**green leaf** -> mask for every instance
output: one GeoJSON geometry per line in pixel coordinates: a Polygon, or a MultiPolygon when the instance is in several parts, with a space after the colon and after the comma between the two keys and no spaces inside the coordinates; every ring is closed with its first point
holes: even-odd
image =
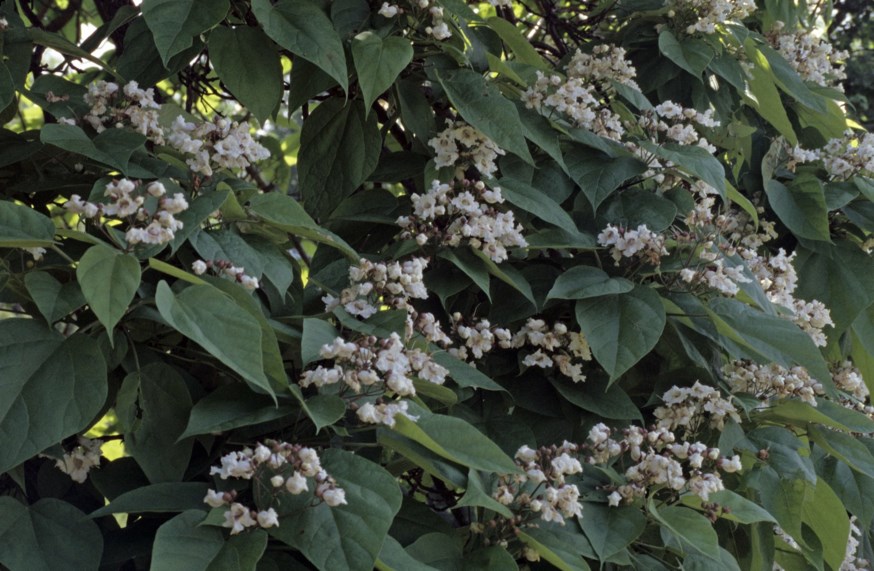
{"type": "Polygon", "coordinates": [[[595,358],[609,374],[611,383],[624,373],[651,351],[661,336],[666,320],[665,312],[659,296],[654,290],[646,286],[636,286],[627,293],[578,300],[576,304],[576,314],[577,320],[590,345],[595,358]]]}
{"type": "MultiPolygon", "coordinates": [[[[62,54],[87,60],[95,64],[105,71],[113,75],[119,81],[124,79],[101,59],[78,46],[59,33],[54,33],[34,26],[27,29],[27,34],[34,43],[43,46],[51,48],[62,54]]],[[[7,56],[11,38],[7,36],[7,56]]],[[[27,48],[29,52],[31,47],[28,43],[27,48]]],[[[11,72],[8,65],[6,65],[7,69],[11,72]]]]}
{"type": "Polygon", "coordinates": [[[588,234],[583,233],[579,233],[572,235],[558,228],[550,228],[526,235],[529,250],[534,249],[564,249],[569,248],[583,250],[593,250],[598,247],[594,237],[588,234]]]}
{"type": "Polygon", "coordinates": [[[282,95],[282,65],[273,44],[260,29],[246,26],[232,27],[220,27],[211,32],[209,39],[209,50],[210,60],[218,76],[232,94],[263,123],[278,106],[282,95]]]}
{"type": "Polygon", "coordinates": [[[392,86],[399,75],[413,59],[413,48],[409,40],[398,36],[391,36],[384,39],[372,31],[365,31],[355,36],[350,45],[354,64],[356,69],[364,100],[365,119],[369,113],[371,105],[378,97],[392,86]]]}
{"type": "Polygon", "coordinates": [[[141,271],[139,261],[133,256],[105,246],[97,245],[88,249],[82,257],[75,272],[84,297],[99,320],[110,334],[115,326],[126,312],[140,285],[141,271]]]}
{"type": "Polygon", "coordinates": [[[465,554],[462,563],[463,571],[479,571],[485,569],[498,569],[508,571],[514,571],[519,569],[514,557],[503,547],[499,546],[494,546],[476,550],[465,554]]]}
{"type": "Polygon", "coordinates": [[[217,25],[225,18],[230,6],[228,0],[144,0],[142,4],[143,17],[152,33],[158,52],[165,67],[169,67],[169,61],[175,55],[192,46],[193,38],[217,25]]]}
{"type": "MultiPolygon", "coordinates": [[[[677,214],[678,208],[671,200],[655,194],[651,190],[627,189],[610,197],[607,202],[606,208],[599,218],[603,218],[607,223],[615,224],[628,228],[635,228],[641,224],[646,225],[652,232],[663,232],[671,226],[677,214]]],[[[607,226],[599,223],[599,227],[607,226]]]]}
{"type": "Polygon", "coordinates": [[[42,247],[52,245],[55,229],[51,219],[37,212],[28,206],[20,205],[7,201],[1,201],[0,206],[0,247],[9,248],[42,247]]]}
{"type": "Polygon", "coordinates": [[[441,456],[433,452],[411,439],[385,428],[378,428],[377,433],[377,442],[386,449],[397,453],[404,458],[400,461],[404,470],[409,469],[411,463],[433,476],[451,484],[457,488],[464,489],[467,485],[467,471],[460,465],[445,459],[441,456]]]}
{"type": "Polygon", "coordinates": [[[588,555],[592,550],[586,539],[582,534],[574,533],[553,527],[549,528],[537,528],[531,527],[516,535],[522,542],[535,551],[545,560],[561,571],[589,571],[589,567],[582,555],[588,555]]]}
{"type": "Polygon", "coordinates": [[[63,284],[59,282],[48,272],[34,271],[26,274],[24,280],[27,290],[40,312],[50,325],[65,317],[85,304],[85,299],[77,282],[73,281],[63,284]]]}
{"type": "Polygon", "coordinates": [[[614,294],[621,294],[629,292],[634,288],[634,284],[625,278],[611,278],[606,272],[594,267],[581,265],[572,267],[559,276],[547,296],[547,300],[552,299],[567,299],[576,300],[614,294]]]}
{"type": "Polygon", "coordinates": [[[773,426],[761,426],[747,433],[747,439],[753,445],[748,448],[756,452],[762,449],[768,450],[768,465],[783,477],[801,477],[812,484],[816,479],[815,469],[810,458],[810,449],[806,440],[802,440],[793,433],[785,428],[773,426]]]}
{"type": "Polygon", "coordinates": [[[793,323],[783,318],[765,314],[737,300],[721,298],[710,300],[711,317],[716,316],[715,324],[719,332],[745,345],[748,349],[761,356],[763,362],[773,361],[787,367],[797,364],[807,368],[808,372],[826,386],[832,386],[831,375],[823,357],[808,335],[793,323]]]}
{"type": "Polygon", "coordinates": [[[707,68],[714,56],[712,48],[704,41],[686,36],[680,41],[669,29],[664,29],[659,34],[658,43],[659,49],[666,57],[700,81],[703,73],[707,68]]]}
{"type": "Polygon", "coordinates": [[[516,26],[504,19],[499,17],[493,17],[486,20],[486,25],[498,35],[504,43],[508,46],[515,57],[515,61],[529,65],[542,70],[550,69],[549,65],[519,30],[516,26]]]}
{"type": "Polygon", "coordinates": [[[874,478],[874,456],[868,448],[854,436],[815,425],[811,425],[807,427],[810,439],[832,456],[840,460],[853,469],[869,477],[874,478]]]}
{"type": "Polygon", "coordinates": [[[625,182],[641,174],[647,170],[646,164],[635,158],[628,156],[612,157],[602,152],[594,151],[580,145],[575,145],[565,155],[565,161],[570,175],[579,186],[595,212],[601,203],[625,182]]]}
{"type": "Polygon", "coordinates": [[[0,398],[0,436],[6,444],[0,448],[0,474],[8,470],[63,439],[86,429],[103,406],[107,394],[106,365],[102,352],[94,340],[81,334],[65,338],[36,320],[6,319],[0,321],[0,398]]]}
{"type": "Polygon", "coordinates": [[[378,465],[357,455],[338,449],[329,449],[320,456],[325,470],[334,477],[346,494],[347,504],[332,508],[323,503],[297,511],[281,519],[281,526],[269,529],[271,536],[299,550],[320,571],[372,570],[393,519],[400,508],[402,495],[394,477],[378,465]]]}
{"type": "Polygon", "coordinates": [[[573,383],[562,380],[551,380],[553,385],[563,398],[576,406],[604,418],[620,420],[627,420],[632,419],[643,420],[640,410],[623,389],[615,384],[609,386],[603,376],[590,378],[583,383],[573,383]]]}
{"type": "Polygon", "coordinates": [[[668,506],[657,509],[653,500],[649,500],[648,509],[655,519],[676,537],[684,547],[690,547],[695,551],[699,552],[714,560],[720,560],[718,536],[710,522],[702,515],[688,508],[676,506],[668,506]]]}
{"type": "Polygon", "coordinates": [[[435,532],[424,534],[406,548],[406,552],[417,560],[422,562],[442,571],[463,571],[463,561],[465,555],[462,550],[462,546],[457,537],[453,537],[448,534],[435,532]]]}
{"type": "Polygon", "coordinates": [[[255,388],[274,395],[271,384],[265,375],[262,351],[262,334],[258,320],[234,302],[231,297],[210,286],[190,286],[177,295],[162,280],[158,285],[155,298],[156,304],[161,315],[172,327],[199,345],[242,377],[255,388]]]}
{"type": "Polygon", "coordinates": [[[818,466],[817,470],[821,478],[825,479],[840,498],[848,511],[859,518],[861,526],[868,527],[874,517],[874,504],[869,499],[874,493],[874,479],[857,472],[841,461],[833,457],[825,457],[818,466]]]}
{"type": "Polygon", "coordinates": [[[406,551],[398,541],[391,536],[386,536],[377,560],[374,567],[380,571],[437,571],[437,569],[421,562],[416,559],[406,551]]]}
{"type": "Polygon", "coordinates": [[[490,291],[490,279],[488,269],[481,259],[468,250],[447,248],[438,253],[438,257],[445,259],[451,263],[459,269],[491,300],[490,291]]]}
{"type": "Polygon", "coordinates": [[[320,354],[321,348],[325,345],[331,345],[337,337],[340,337],[339,333],[335,327],[328,322],[320,319],[311,318],[303,319],[303,332],[301,342],[302,366],[305,367],[311,363],[322,359],[320,354]]]}
{"type": "Polygon", "coordinates": [[[122,494],[114,499],[107,505],[91,513],[90,518],[96,518],[115,513],[180,512],[192,509],[201,509],[205,507],[204,500],[209,484],[196,482],[166,482],[139,487],[122,494]]]}
{"type": "Polygon", "coordinates": [[[813,176],[800,176],[787,186],[775,180],[766,180],[765,189],[769,204],[783,223],[798,237],[829,242],[830,238],[830,232],[827,207],[824,190],[821,182],[813,176]]]}
{"type": "Polygon", "coordinates": [[[0,501],[0,543],[3,547],[0,551],[0,563],[11,571],[92,571],[100,566],[103,549],[103,539],[100,529],[85,514],[69,503],[53,498],[41,499],[29,507],[9,496],[1,496],[0,501]]]}
{"type": "Polygon", "coordinates": [[[364,109],[358,101],[346,103],[338,98],[333,98],[318,106],[304,123],[301,133],[301,146],[298,158],[298,167],[300,190],[305,208],[314,216],[324,219],[347,197],[367,179],[377,166],[381,147],[381,138],[375,115],[366,120],[364,109]]]}
{"type": "Polygon", "coordinates": [[[749,104],[785,138],[793,146],[798,144],[798,140],[780,97],[770,65],[766,57],[757,47],[752,38],[747,38],[744,45],[748,59],[755,65],[748,74],[746,91],[741,94],[744,100],[749,104]]]}
{"type": "Polygon", "coordinates": [[[326,426],[332,425],[344,416],[346,411],[346,401],[337,395],[316,395],[306,400],[306,403],[310,418],[313,420],[317,432],[326,426]]]}
{"type": "Polygon", "coordinates": [[[255,571],[266,549],[268,541],[268,534],[262,529],[254,529],[242,534],[229,537],[218,554],[212,561],[206,571],[255,571]]]}
{"type": "Polygon", "coordinates": [[[179,439],[185,429],[187,418],[192,405],[190,395],[184,380],[174,368],[160,362],[147,365],[126,377],[122,386],[122,391],[137,395],[137,417],[125,435],[125,451],[135,459],[151,482],[156,483],[181,480],[189,463],[193,446],[193,439],[179,439]]]}
{"type": "Polygon", "coordinates": [[[417,442],[432,451],[448,459],[474,469],[503,474],[517,473],[518,469],[513,461],[491,440],[464,419],[439,414],[422,414],[418,421],[413,421],[402,415],[395,416],[395,431],[417,442]]]}
{"type": "MultiPolygon", "coordinates": [[[[719,517],[744,524],[749,524],[757,522],[767,522],[776,523],[774,517],[762,507],[746,498],[730,490],[726,489],[715,493],[711,493],[708,501],[730,509],[719,512],[719,517]]],[[[681,498],[683,504],[696,509],[701,509],[702,501],[698,495],[688,494],[681,498]]]]}
{"type": "Polygon", "coordinates": [[[134,152],[142,148],[146,140],[145,136],[132,131],[120,129],[107,129],[98,135],[92,141],[80,127],[72,125],[47,124],[40,131],[40,142],[58,147],[62,149],[91,159],[124,172],[128,171],[130,158],[134,152]]]}
{"type": "Polygon", "coordinates": [[[223,548],[224,542],[223,532],[219,528],[208,526],[199,526],[206,516],[206,512],[199,510],[187,510],[159,526],[155,536],[152,552],[151,571],[205,571],[223,548]]]}
{"type": "Polygon", "coordinates": [[[661,158],[672,162],[680,170],[694,177],[699,178],[717,190],[722,197],[726,196],[725,172],[719,160],[705,149],[698,146],[689,146],[672,143],[667,143],[660,145],[647,141],[642,141],[641,146],[650,152],[661,158]]]}
{"type": "Polygon", "coordinates": [[[511,518],[515,515],[504,505],[495,500],[485,488],[483,481],[476,470],[472,469],[468,471],[467,488],[464,494],[455,505],[459,507],[468,506],[476,506],[483,507],[507,518],[511,518]]]}
{"type": "Polygon", "coordinates": [[[230,262],[234,265],[244,267],[246,274],[260,279],[263,273],[263,262],[256,249],[251,246],[240,234],[230,229],[222,229],[217,231],[200,231],[193,235],[190,240],[191,245],[203,260],[221,260],[230,262]]]}
{"type": "Polygon", "coordinates": [[[503,197],[513,205],[534,215],[543,220],[564,230],[572,235],[580,233],[577,226],[567,212],[557,203],[545,193],[521,181],[504,176],[499,182],[503,197]]]}
{"type": "Polygon", "coordinates": [[[588,502],[584,504],[583,517],[579,520],[581,528],[601,561],[605,562],[610,558],[623,550],[641,535],[646,525],[646,519],[638,508],[632,507],[611,507],[601,504],[588,502]]]}
{"type": "Polygon", "coordinates": [[[198,401],[191,410],[187,425],[180,438],[216,432],[225,432],[236,428],[268,422],[293,414],[299,409],[287,404],[274,405],[270,398],[253,393],[245,384],[235,383],[219,388],[198,401]]]}
{"type": "Polygon", "coordinates": [[[840,499],[826,482],[820,478],[816,483],[813,493],[813,497],[804,502],[802,510],[802,519],[814,532],[820,540],[823,560],[833,569],[840,569],[845,556],[847,540],[850,534],[850,522],[847,515],[847,511],[840,499]]]}
{"type": "Polygon", "coordinates": [[[297,201],[287,195],[279,193],[255,194],[249,201],[249,211],[268,224],[285,231],[317,242],[326,244],[339,250],[350,259],[356,262],[360,259],[358,254],[343,240],[335,234],[318,226],[297,201]]]}
{"type": "Polygon", "coordinates": [[[312,0],[284,0],[274,3],[269,0],[252,0],[252,10],[267,35],[282,47],[313,63],[337,81],[344,91],[348,91],[348,81],[345,56],[342,43],[328,16],[312,0]]]}
{"type": "Polygon", "coordinates": [[[502,391],[506,390],[493,380],[478,370],[477,368],[459,360],[448,352],[441,351],[433,353],[432,358],[436,363],[449,370],[449,375],[460,387],[470,387],[493,391],[502,391]]]}
{"type": "Polygon", "coordinates": [[[488,136],[498,147],[515,154],[530,164],[534,164],[522,131],[521,120],[514,104],[503,96],[500,90],[476,71],[462,69],[437,73],[437,79],[445,90],[450,101],[465,121],[488,136]]]}
{"type": "Polygon", "coordinates": [[[511,265],[507,264],[497,264],[483,252],[478,249],[472,249],[472,252],[484,263],[490,274],[507,284],[525,297],[532,305],[537,306],[530,284],[523,274],[511,265]]]}

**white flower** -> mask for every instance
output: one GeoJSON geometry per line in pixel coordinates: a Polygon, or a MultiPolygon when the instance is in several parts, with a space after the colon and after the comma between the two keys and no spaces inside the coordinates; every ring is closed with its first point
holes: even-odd
{"type": "Polygon", "coordinates": [[[387,2],[383,2],[378,14],[386,18],[391,18],[397,15],[399,11],[399,7],[395,5],[391,5],[387,2]]]}
{"type": "Polygon", "coordinates": [[[344,490],[340,488],[331,488],[323,491],[322,498],[329,507],[338,507],[336,506],[347,504],[344,490]]]}
{"type": "Polygon", "coordinates": [[[622,500],[622,496],[617,491],[613,491],[608,497],[608,506],[615,507],[619,506],[622,500]]]}
{"type": "Polygon", "coordinates": [[[273,508],[268,508],[270,509],[258,512],[256,517],[259,526],[263,528],[268,528],[272,527],[279,526],[278,515],[273,508]]]}
{"type": "Polygon", "coordinates": [[[192,265],[192,271],[197,275],[201,275],[206,272],[208,267],[206,263],[202,260],[196,260],[192,265]]]}
{"type": "Polygon", "coordinates": [[[287,479],[285,483],[285,487],[291,494],[296,495],[308,490],[308,487],[306,478],[302,476],[300,472],[295,471],[292,476],[287,479]]]}
{"type": "Polygon", "coordinates": [[[208,489],[207,493],[203,501],[213,508],[217,508],[222,506],[227,503],[224,498],[224,492],[218,492],[212,489],[208,489]]]}

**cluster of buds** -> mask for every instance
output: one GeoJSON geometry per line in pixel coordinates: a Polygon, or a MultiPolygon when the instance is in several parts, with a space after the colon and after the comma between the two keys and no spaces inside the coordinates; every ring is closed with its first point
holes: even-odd
{"type": "Polygon", "coordinates": [[[719,390],[696,381],[692,387],[682,387],[674,386],[663,394],[661,398],[665,404],[655,409],[654,415],[658,420],[657,426],[672,431],[682,427],[687,435],[696,434],[707,422],[708,427],[722,432],[727,419],[732,419],[740,423],[740,417],[731,401],[723,397],[719,390]]]}
{"type": "Polygon", "coordinates": [[[158,245],[167,243],[173,240],[177,231],[183,228],[183,222],[173,216],[186,210],[190,206],[182,193],[175,193],[172,197],[168,196],[164,184],[158,180],[144,185],[139,181],[124,178],[107,183],[104,195],[108,202],[89,202],[74,194],[63,206],[68,211],[88,219],[99,219],[103,217],[112,217],[126,221],[130,225],[124,237],[130,246],[141,243],[158,245]]]}
{"type": "Polygon", "coordinates": [[[649,495],[651,488],[667,488],[679,493],[689,492],[708,502],[710,495],[725,488],[717,470],[728,473],[737,472],[742,468],[739,456],[723,457],[718,448],[711,448],[699,442],[678,442],[674,433],[665,428],[654,428],[650,430],[635,426],[626,427],[622,432],[622,438],[618,440],[612,438],[613,431],[602,423],[591,428],[585,448],[588,452],[587,462],[591,464],[605,464],[617,457],[627,458],[632,464],[624,472],[626,483],[615,488],[608,497],[609,505],[615,506],[649,495]]]}
{"type": "Polygon", "coordinates": [[[430,243],[455,247],[465,244],[481,251],[497,263],[508,259],[508,248],[528,246],[522,234],[522,227],[515,222],[512,210],[501,211],[495,206],[504,203],[500,188],[488,189],[482,181],[473,182],[466,179],[452,184],[443,184],[435,180],[427,193],[411,195],[413,215],[400,217],[396,222],[403,228],[402,237],[415,239],[420,246],[430,243]]]}
{"type": "Polygon", "coordinates": [[[582,506],[579,502],[580,492],[576,485],[566,482],[566,476],[583,473],[582,465],[577,457],[579,450],[578,446],[569,442],[565,442],[560,446],[552,446],[533,449],[527,446],[522,446],[515,455],[515,461],[523,473],[519,474],[502,476],[492,497],[516,513],[538,514],[540,520],[564,525],[565,518],[582,517],[582,506]]]}
{"type": "Polygon", "coordinates": [[[64,452],[62,458],[56,460],[56,467],[64,473],[70,476],[72,480],[78,483],[85,483],[89,472],[94,467],[99,467],[102,453],[100,452],[104,441],[79,436],[77,445],[70,450],[64,452]]]}
{"type": "Polygon", "coordinates": [[[208,271],[212,272],[216,275],[223,277],[240,284],[247,290],[252,291],[260,287],[259,281],[256,277],[247,275],[244,268],[233,265],[230,261],[224,260],[197,260],[192,263],[192,271],[197,275],[202,275],[208,271]]]}
{"type": "Polygon", "coordinates": [[[764,403],[771,399],[780,399],[796,397],[813,406],[817,406],[816,395],[824,394],[823,385],[811,377],[805,368],[798,366],[787,368],[775,363],[763,365],[746,360],[735,360],[723,366],[721,374],[733,393],[747,393],[753,395],[764,403]]]}
{"type": "MultiPolygon", "coordinates": [[[[315,484],[314,497],[332,508],[346,503],[345,492],[322,467],[319,456],[315,450],[295,444],[267,440],[253,449],[249,448],[229,453],[221,458],[221,465],[211,467],[210,475],[218,475],[223,481],[231,478],[247,480],[269,476],[275,502],[281,504],[283,494],[299,495],[310,490],[310,480],[315,484]]],[[[238,502],[236,490],[225,492],[209,489],[203,501],[214,508],[228,507],[223,526],[231,529],[231,535],[239,534],[247,528],[258,526],[264,528],[279,526],[278,514],[273,507],[261,511],[253,510],[238,502]]]]}
{"type": "Polygon", "coordinates": [[[669,255],[665,245],[665,237],[648,229],[644,223],[633,230],[608,224],[606,228],[597,236],[598,243],[602,246],[611,248],[610,252],[617,266],[622,258],[636,258],[652,265],[659,265],[663,255],[669,255]]]}

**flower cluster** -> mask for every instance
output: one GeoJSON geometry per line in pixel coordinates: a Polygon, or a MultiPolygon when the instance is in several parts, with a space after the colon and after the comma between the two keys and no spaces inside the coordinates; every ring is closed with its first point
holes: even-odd
{"type": "Polygon", "coordinates": [[[874,414],[874,408],[870,403],[870,393],[859,370],[849,361],[844,361],[838,365],[832,367],[832,378],[836,388],[844,393],[841,397],[841,403],[848,408],[852,408],[869,415],[874,414]]]}
{"type": "Polygon", "coordinates": [[[512,347],[512,335],[508,329],[493,326],[488,319],[482,319],[469,326],[464,324],[462,315],[457,312],[452,315],[455,334],[463,341],[463,346],[450,349],[450,353],[462,360],[467,361],[471,355],[478,360],[491,351],[496,347],[507,348],[512,347]]]}
{"type": "Polygon", "coordinates": [[[538,515],[542,521],[558,523],[564,525],[565,518],[582,517],[582,506],[579,502],[580,492],[576,484],[566,483],[566,476],[582,473],[582,465],[577,457],[579,449],[577,445],[566,441],[560,446],[543,447],[535,449],[523,445],[515,454],[515,461],[523,473],[509,476],[502,476],[493,496],[500,503],[511,508],[516,513],[527,512],[538,515]]]}
{"type": "Polygon", "coordinates": [[[669,10],[668,14],[687,34],[692,35],[697,33],[710,34],[714,33],[718,25],[728,22],[742,20],[756,11],[756,4],[754,0],[668,0],[667,5],[669,10]]]}
{"type": "MultiPolygon", "coordinates": [[[[267,441],[254,447],[231,452],[221,458],[221,465],[212,467],[210,473],[226,480],[230,478],[248,480],[258,477],[274,474],[269,480],[277,500],[281,503],[280,493],[286,492],[296,496],[309,490],[310,478],[315,482],[314,496],[332,508],[346,503],[345,492],[322,467],[319,456],[315,450],[295,444],[273,441],[267,441]]],[[[253,510],[238,502],[236,489],[226,492],[209,489],[203,501],[215,509],[228,505],[223,526],[231,529],[231,535],[239,534],[247,528],[256,526],[264,528],[279,526],[278,514],[273,507],[259,511],[253,510]]]]}
{"type": "Polygon", "coordinates": [[[610,139],[620,140],[625,131],[621,118],[604,102],[605,95],[614,92],[612,81],[637,89],[636,70],[626,58],[625,49],[605,44],[598,44],[591,54],[578,51],[566,68],[567,78],[555,74],[547,76],[538,71],[536,83],[527,89],[522,98],[528,108],[559,113],[565,116],[577,127],[583,128],[610,139]]]}
{"type": "Polygon", "coordinates": [[[811,377],[805,368],[798,366],[787,368],[774,363],[764,365],[745,360],[735,360],[721,367],[723,377],[733,393],[739,392],[752,394],[761,400],[779,399],[796,397],[813,406],[817,406],[816,395],[824,394],[823,385],[811,377]]]}
{"type": "Polygon", "coordinates": [[[342,382],[357,394],[375,385],[379,385],[380,393],[386,388],[400,396],[415,396],[416,392],[412,377],[436,384],[443,384],[449,371],[433,361],[429,354],[417,348],[408,349],[399,335],[393,332],[387,339],[378,339],[372,336],[363,337],[355,342],[347,341],[342,338],[336,338],[332,344],[322,346],[320,353],[322,359],[334,361],[332,366],[319,365],[316,369],[305,372],[300,381],[300,386],[307,387],[313,385],[317,387],[335,384],[342,382]]]}
{"type": "Polygon", "coordinates": [[[202,275],[208,271],[211,271],[217,275],[224,277],[241,285],[247,290],[252,291],[260,287],[259,281],[256,277],[247,275],[244,268],[235,266],[230,262],[225,260],[211,260],[205,261],[199,259],[192,263],[192,271],[197,275],[202,275]]]}
{"type": "Polygon", "coordinates": [[[173,216],[186,210],[190,206],[182,193],[175,193],[172,197],[168,196],[164,184],[156,181],[144,185],[137,181],[124,178],[107,183],[104,195],[109,201],[96,203],[83,200],[79,195],[74,194],[64,205],[64,209],[88,219],[96,219],[102,217],[113,217],[126,220],[130,225],[124,237],[129,245],[141,244],[166,244],[174,239],[176,231],[183,228],[183,222],[173,216]]]}
{"type": "Polygon", "coordinates": [[[790,150],[790,161],[788,166],[793,169],[795,164],[821,161],[832,180],[848,180],[858,175],[871,176],[874,172],[874,134],[869,133],[859,136],[848,130],[843,137],[831,139],[820,149],[810,150],[797,146],[790,150]]]}
{"type": "MultiPolygon", "coordinates": [[[[700,146],[712,153],[717,150],[702,136],[697,131],[695,125],[708,128],[715,128],[720,126],[720,122],[713,117],[714,110],[711,108],[702,113],[694,109],[683,107],[669,100],[667,100],[653,108],[653,113],[644,114],[637,122],[649,135],[650,139],[657,142],[661,139],[665,142],[671,142],[691,146],[700,146]]],[[[654,158],[648,158],[649,166],[654,169],[654,158]]]]}
{"type": "Polygon", "coordinates": [[[606,228],[597,236],[598,243],[602,246],[611,248],[611,255],[618,266],[622,258],[636,258],[653,265],[659,265],[663,255],[668,255],[665,245],[665,237],[648,229],[644,223],[633,230],[608,224],[606,228]]]}
{"type": "Polygon", "coordinates": [[[575,382],[582,382],[586,380],[581,361],[590,361],[592,357],[589,345],[584,335],[580,332],[569,331],[565,324],[557,322],[550,329],[543,319],[529,318],[524,326],[511,338],[510,347],[517,349],[525,347],[534,347],[535,351],[525,356],[522,363],[528,367],[557,368],[560,373],[575,382]]]}
{"type": "Polygon", "coordinates": [[[507,259],[509,248],[528,246],[522,234],[522,227],[515,222],[512,210],[500,211],[495,206],[504,202],[500,188],[489,189],[480,181],[474,183],[466,179],[452,184],[444,184],[434,180],[429,192],[411,195],[413,214],[400,217],[396,222],[403,228],[402,237],[415,238],[418,244],[423,246],[430,242],[455,247],[466,244],[484,253],[497,264],[507,259]]]}
{"type": "Polygon", "coordinates": [[[491,177],[496,172],[497,168],[495,161],[499,155],[506,154],[491,139],[473,127],[462,121],[454,121],[447,120],[447,128],[428,141],[428,145],[436,151],[435,164],[438,168],[447,167],[455,167],[458,178],[462,178],[465,171],[469,168],[475,168],[483,177],[491,177]]]}
{"type": "Polygon", "coordinates": [[[374,263],[362,258],[358,264],[349,268],[350,285],[341,291],[339,298],[328,294],[322,298],[326,305],[326,311],[330,311],[341,305],[349,314],[367,319],[378,312],[380,305],[387,305],[397,309],[413,310],[409,303],[409,299],[426,299],[428,294],[423,281],[423,271],[427,268],[428,260],[424,258],[412,258],[404,262],[374,263]]]}
{"type": "Polygon", "coordinates": [[[712,429],[722,431],[727,419],[734,419],[737,423],[741,420],[735,407],[730,400],[723,397],[719,390],[696,381],[692,387],[682,387],[674,386],[661,396],[664,405],[655,409],[654,415],[658,420],[657,427],[673,431],[681,427],[685,429],[686,434],[696,434],[706,423],[712,429]]]}
{"type": "MultiPolygon", "coordinates": [[[[414,8],[422,11],[427,10],[427,14],[431,19],[431,24],[425,28],[425,33],[440,41],[450,38],[452,34],[444,18],[443,8],[430,0],[410,0],[410,4],[414,8]]],[[[388,2],[383,2],[378,12],[379,15],[386,18],[393,18],[401,14],[405,13],[405,10],[397,4],[391,4],[388,2]]]]}
{"type": "Polygon", "coordinates": [[[128,123],[138,132],[144,135],[157,144],[164,144],[164,133],[158,122],[159,118],[158,111],[161,107],[154,99],[154,90],[150,88],[145,90],[141,89],[136,81],[131,81],[122,88],[118,84],[100,80],[90,84],[83,100],[92,107],[83,119],[99,133],[110,127],[121,127],[128,123]]]}
{"type": "Polygon", "coordinates": [[[646,497],[651,487],[666,487],[677,492],[688,492],[698,496],[704,501],[708,501],[711,494],[724,489],[723,483],[717,469],[727,473],[737,472],[742,468],[739,456],[723,457],[718,448],[711,448],[700,442],[677,442],[675,434],[666,428],[656,428],[650,431],[633,425],[623,430],[623,437],[619,440],[612,439],[612,430],[602,423],[591,428],[585,448],[590,453],[586,461],[591,464],[608,463],[612,458],[626,456],[632,463],[624,472],[626,483],[615,488],[608,497],[610,506],[617,506],[624,501],[629,502],[638,497],[646,497]]]}
{"type": "Polygon", "coordinates": [[[786,60],[802,79],[827,87],[834,87],[841,89],[840,82],[847,78],[842,62],[849,57],[848,51],[836,51],[827,38],[810,30],[803,29],[787,33],[781,33],[785,25],[781,22],[776,22],[774,28],[774,32],[768,35],[768,39],[771,44],[786,60]]]}
{"type": "Polygon", "coordinates": [[[78,483],[84,483],[92,467],[99,467],[101,458],[101,449],[103,441],[96,439],[91,439],[80,436],[78,439],[78,444],[71,450],[64,453],[61,459],[56,460],[56,467],[69,476],[74,481],[78,483]]]}
{"type": "Polygon", "coordinates": [[[257,142],[251,135],[247,124],[240,124],[218,116],[211,122],[195,123],[186,121],[183,116],[178,116],[174,122],[168,140],[170,145],[187,155],[193,155],[185,161],[193,171],[208,176],[213,175],[213,167],[233,169],[244,169],[252,163],[268,158],[270,154],[268,150],[257,142]]]}
{"type": "MultiPolygon", "coordinates": [[[[862,530],[858,527],[856,515],[850,518],[850,532],[848,537],[844,560],[842,561],[839,571],[866,571],[871,569],[869,561],[860,557],[859,548],[861,544],[860,540],[863,535],[862,530]]],[[[790,535],[778,526],[774,526],[774,535],[793,550],[800,552],[801,548],[797,541],[790,535]]],[[[783,567],[775,562],[773,565],[773,571],[786,571],[783,567]]]]}

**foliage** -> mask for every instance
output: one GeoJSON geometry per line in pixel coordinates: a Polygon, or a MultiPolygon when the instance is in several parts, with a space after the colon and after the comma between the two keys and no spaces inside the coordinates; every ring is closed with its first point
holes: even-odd
{"type": "Polygon", "coordinates": [[[815,31],[830,22],[821,5],[787,0],[496,0],[476,4],[455,0],[181,0],[29,2],[0,1],[0,190],[0,309],[0,546],[0,566],[11,569],[546,569],[856,569],[873,557],[874,426],[868,388],[874,386],[874,140],[844,112],[841,57],[815,31]]]}

